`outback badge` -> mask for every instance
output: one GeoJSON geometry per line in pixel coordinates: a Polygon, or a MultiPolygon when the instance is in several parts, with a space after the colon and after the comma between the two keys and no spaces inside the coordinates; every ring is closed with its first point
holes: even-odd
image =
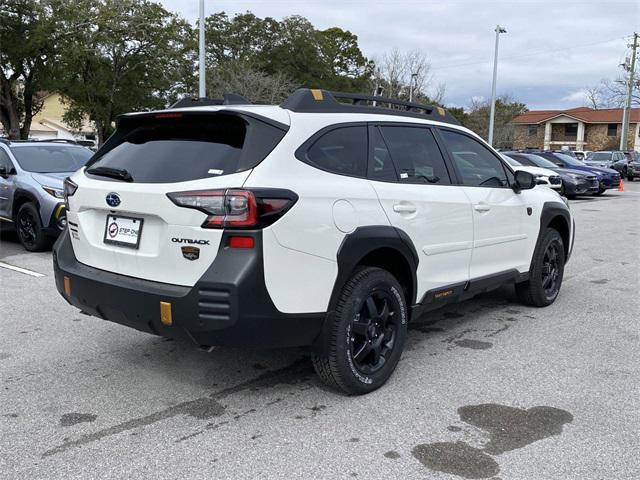
{"type": "Polygon", "coordinates": [[[182,253],[184,257],[185,258],[191,261],[197,260],[199,258],[199,254],[200,250],[198,247],[184,246],[182,248],[181,246],[182,253]]]}

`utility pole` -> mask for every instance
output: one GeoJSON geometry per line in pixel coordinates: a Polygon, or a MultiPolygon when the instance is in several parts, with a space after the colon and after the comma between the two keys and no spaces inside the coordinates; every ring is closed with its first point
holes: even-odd
{"type": "MultiPolygon", "coordinates": [[[[627,89],[627,93],[622,122],[622,130],[619,150],[627,150],[627,142],[630,119],[632,98],[634,79],[636,56],[638,45],[638,40],[639,36],[638,33],[634,33],[633,42],[630,46],[632,47],[632,53],[627,89]]],[[[625,69],[628,67],[625,61],[625,69]]]]}
{"type": "Polygon", "coordinates": [[[411,75],[410,82],[409,101],[410,102],[414,101],[413,100],[414,86],[414,82],[417,83],[417,81],[418,73],[412,73],[411,75]]]}
{"type": "Polygon", "coordinates": [[[206,96],[205,69],[205,21],[204,0],[200,0],[199,5],[199,97],[202,98],[206,96]]]}
{"type": "Polygon", "coordinates": [[[507,32],[506,28],[497,25],[494,31],[496,32],[494,58],[491,103],[489,125],[488,142],[492,147],[493,145],[494,123],[495,117],[496,86],[497,76],[498,48],[499,44],[499,34],[507,32]]]}

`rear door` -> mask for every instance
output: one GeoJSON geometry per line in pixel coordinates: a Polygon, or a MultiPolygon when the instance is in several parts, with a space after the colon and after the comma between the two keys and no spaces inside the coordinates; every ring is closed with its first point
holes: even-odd
{"type": "Polygon", "coordinates": [[[418,273],[418,302],[427,291],[455,284],[463,283],[468,280],[473,234],[473,222],[470,203],[461,188],[452,184],[447,165],[430,128],[413,125],[382,124],[370,127],[371,150],[369,162],[369,176],[390,223],[408,234],[414,244],[419,256],[418,273]]]}
{"type": "Polygon", "coordinates": [[[474,279],[514,269],[528,271],[531,255],[531,246],[535,241],[533,227],[533,221],[525,226],[524,219],[533,218],[533,205],[528,204],[524,195],[516,194],[511,187],[510,171],[506,169],[501,159],[488,148],[472,136],[460,131],[441,128],[439,133],[448,151],[462,184],[461,190],[466,194],[472,205],[474,220],[473,251],[470,268],[470,278],[474,279]]]}
{"type": "MultiPolygon", "coordinates": [[[[154,116],[132,117],[121,123],[115,134],[82,171],[77,172],[72,178],[78,185],[78,190],[69,199],[68,221],[74,251],[79,261],[93,267],[117,273],[160,282],[190,286],[194,284],[215,259],[224,230],[217,228],[202,228],[209,216],[203,211],[176,205],[167,194],[178,192],[209,192],[241,187],[255,165],[264,159],[285,134],[283,130],[258,120],[237,114],[215,113],[201,114],[163,113],[154,116]]],[[[202,197],[194,197],[193,202],[200,202],[202,197]]]]}

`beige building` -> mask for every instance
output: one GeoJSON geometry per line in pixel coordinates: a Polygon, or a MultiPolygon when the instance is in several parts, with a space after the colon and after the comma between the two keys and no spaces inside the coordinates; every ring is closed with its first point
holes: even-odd
{"type": "MultiPolygon", "coordinates": [[[[515,118],[512,122],[515,126],[514,137],[514,148],[519,149],[531,148],[549,150],[563,149],[596,151],[601,150],[615,150],[619,149],[622,126],[623,109],[602,109],[596,110],[586,107],[579,107],[567,110],[557,110],[529,111],[515,118]]],[[[640,108],[634,108],[631,112],[627,146],[626,150],[635,150],[640,151],[640,108]]]]}
{"type": "Polygon", "coordinates": [[[45,96],[43,100],[43,106],[39,113],[33,117],[29,137],[42,140],[49,139],[57,139],[90,140],[97,144],[97,137],[95,129],[87,118],[79,131],[75,130],[68,125],[63,121],[63,117],[66,107],[62,100],[61,95],[57,93],[50,93],[45,96]]]}

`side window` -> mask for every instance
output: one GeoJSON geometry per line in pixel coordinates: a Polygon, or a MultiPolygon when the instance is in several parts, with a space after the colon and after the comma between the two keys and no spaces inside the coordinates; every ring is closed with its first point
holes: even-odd
{"type": "Polygon", "coordinates": [[[4,150],[4,149],[0,148],[0,166],[4,166],[7,172],[7,173],[11,171],[13,167],[13,165],[8,155],[4,150]]]}
{"type": "Polygon", "coordinates": [[[398,182],[398,177],[386,144],[377,126],[372,129],[372,156],[368,170],[368,177],[373,180],[392,182],[398,182]]]}
{"type": "Polygon", "coordinates": [[[321,169],[338,174],[352,176],[365,177],[367,168],[367,126],[352,126],[333,129],[326,133],[313,143],[306,153],[306,158],[309,163],[321,169]]]}
{"type": "Polygon", "coordinates": [[[451,183],[444,159],[432,133],[428,128],[418,127],[392,126],[381,126],[380,130],[387,146],[392,159],[398,172],[399,180],[404,183],[437,184],[447,184],[451,183]]]}
{"type": "Polygon", "coordinates": [[[469,186],[492,187],[505,187],[509,185],[504,167],[501,161],[488,149],[478,141],[461,133],[454,132],[450,130],[441,130],[442,136],[462,177],[463,184],[469,186]]]}

